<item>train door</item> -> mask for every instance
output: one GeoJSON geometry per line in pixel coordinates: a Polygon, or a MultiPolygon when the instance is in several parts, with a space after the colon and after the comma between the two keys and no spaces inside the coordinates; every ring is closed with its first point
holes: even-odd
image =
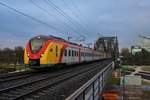
{"type": "Polygon", "coordinates": [[[65,52],[63,57],[63,61],[61,61],[68,64],[71,63],[72,54],[71,50],[72,52],[72,49],[68,47],[66,49],[65,47],[65,52]]]}
{"type": "Polygon", "coordinates": [[[63,45],[56,43],[52,43],[54,44],[51,44],[49,51],[48,58],[51,64],[56,64],[61,63],[62,53],[62,49],[63,45]]]}

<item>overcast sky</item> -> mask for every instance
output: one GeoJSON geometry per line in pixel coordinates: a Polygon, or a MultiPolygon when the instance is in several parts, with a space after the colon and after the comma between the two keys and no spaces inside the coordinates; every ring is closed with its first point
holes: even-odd
{"type": "Polygon", "coordinates": [[[8,47],[12,48],[19,45],[24,46],[27,40],[36,35],[41,35],[39,34],[48,35],[53,35],[65,38],[66,40],[68,36],[74,37],[72,39],[72,41],[77,42],[76,39],[80,39],[83,36],[87,37],[85,43],[94,42],[98,37],[98,33],[102,34],[102,36],[117,36],[119,41],[120,48],[125,47],[129,47],[135,44],[137,38],[139,34],[150,37],[150,0],[32,0],[17,0],[0,0],[0,48],[8,47]],[[15,11],[20,11],[18,12],[15,11]]]}

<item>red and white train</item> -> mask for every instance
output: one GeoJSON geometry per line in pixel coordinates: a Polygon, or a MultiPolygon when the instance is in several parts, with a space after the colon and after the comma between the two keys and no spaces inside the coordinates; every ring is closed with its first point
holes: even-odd
{"type": "Polygon", "coordinates": [[[73,43],[72,43],[61,38],[56,37],[52,36],[47,36],[42,35],[34,37],[28,41],[26,47],[25,46],[24,57],[24,63],[32,68],[36,68],[53,67],[54,65],[63,64],[71,64],[80,63],[84,62],[97,60],[107,58],[109,58],[108,54],[107,57],[105,52],[103,52],[97,51],[93,49],[80,46],[80,45],[73,43]]]}

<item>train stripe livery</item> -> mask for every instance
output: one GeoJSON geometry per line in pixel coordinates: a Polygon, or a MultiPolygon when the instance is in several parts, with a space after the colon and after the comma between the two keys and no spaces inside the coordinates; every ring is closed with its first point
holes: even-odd
{"type": "Polygon", "coordinates": [[[36,68],[51,67],[55,65],[62,64],[73,64],[80,63],[84,62],[97,60],[106,58],[107,57],[108,59],[108,56],[106,56],[105,52],[102,52],[94,50],[90,48],[86,48],[74,43],[72,43],[61,38],[56,37],[52,36],[47,36],[42,35],[34,37],[27,42],[24,53],[24,63],[28,66],[35,69],[36,68]]]}

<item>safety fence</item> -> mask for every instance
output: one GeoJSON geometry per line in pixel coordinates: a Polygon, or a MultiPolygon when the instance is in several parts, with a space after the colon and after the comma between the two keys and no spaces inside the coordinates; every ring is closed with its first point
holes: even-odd
{"type": "Polygon", "coordinates": [[[114,68],[114,62],[109,63],[104,69],[103,69],[91,79],[81,87],[68,97],[67,96],[66,100],[97,100],[101,99],[101,96],[99,96],[103,93],[102,92],[107,80],[108,80],[108,78],[111,74],[114,68]]]}

